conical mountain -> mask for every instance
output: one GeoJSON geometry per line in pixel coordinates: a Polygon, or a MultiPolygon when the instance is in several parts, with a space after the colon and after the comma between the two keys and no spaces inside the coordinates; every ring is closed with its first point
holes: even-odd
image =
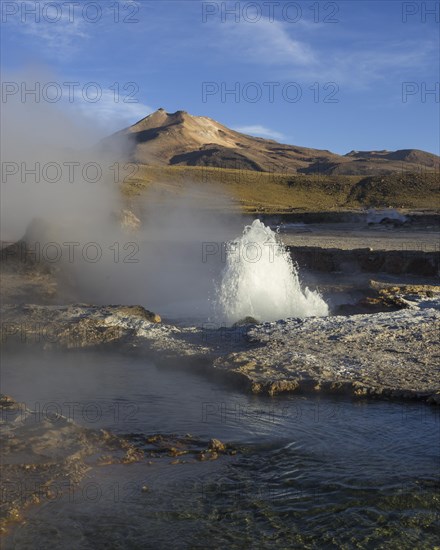
{"type": "Polygon", "coordinates": [[[195,116],[180,110],[170,114],[161,108],[127,128],[104,140],[103,146],[111,146],[122,141],[131,161],[142,164],[201,166],[287,173],[310,173],[364,175],[379,175],[401,171],[440,170],[440,156],[413,149],[408,149],[397,151],[353,151],[343,156],[328,151],[278,143],[272,140],[255,137],[232,130],[209,117],[195,116]]]}

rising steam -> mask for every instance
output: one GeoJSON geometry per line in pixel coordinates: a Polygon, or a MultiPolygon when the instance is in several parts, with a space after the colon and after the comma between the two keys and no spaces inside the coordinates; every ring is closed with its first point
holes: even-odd
{"type": "MultiPolygon", "coordinates": [[[[130,199],[123,193],[124,164],[127,159],[124,141],[116,148],[97,146],[105,136],[98,133],[87,118],[60,105],[28,100],[23,102],[18,94],[2,105],[2,123],[1,240],[8,244],[23,238],[41,261],[48,263],[57,279],[57,303],[73,302],[139,304],[163,314],[206,319],[209,314],[209,298],[216,266],[202,262],[202,242],[230,239],[238,228],[225,213],[230,210],[231,201],[204,183],[197,185],[187,180],[179,187],[172,181],[152,182],[136,198],[130,199]],[[139,222],[127,228],[124,217],[139,222]],[[116,177],[115,166],[119,167],[120,177],[116,177]]],[[[35,88],[35,82],[54,80],[53,74],[9,74],[8,81],[27,82],[27,89],[35,88]]]]}

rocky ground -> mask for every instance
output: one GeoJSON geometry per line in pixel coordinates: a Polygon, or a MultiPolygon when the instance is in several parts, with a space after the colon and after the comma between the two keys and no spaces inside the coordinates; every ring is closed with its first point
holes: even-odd
{"type": "Polygon", "coordinates": [[[440,314],[437,309],[424,309],[417,311],[402,310],[397,312],[345,317],[312,318],[303,320],[294,319],[256,326],[248,331],[249,340],[257,346],[252,349],[233,353],[215,360],[214,368],[242,379],[253,392],[265,392],[271,394],[288,391],[311,391],[346,392],[358,396],[375,396],[401,398],[420,398],[440,405],[440,370],[437,343],[439,330],[440,314]]]}
{"type": "Polygon", "coordinates": [[[2,347],[12,349],[25,344],[47,348],[70,349],[113,345],[126,351],[152,355],[159,363],[164,361],[196,367],[203,365],[206,370],[235,380],[254,392],[277,393],[287,391],[321,391],[344,392],[359,396],[374,396],[423,399],[431,403],[440,403],[440,367],[438,347],[438,336],[440,327],[439,294],[430,288],[391,287],[380,290],[384,299],[400,305],[401,309],[373,314],[285,320],[257,325],[248,324],[230,328],[207,325],[203,327],[182,327],[161,323],[158,316],[140,307],[75,305],[67,306],[7,305],[3,306],[2,347]]]}

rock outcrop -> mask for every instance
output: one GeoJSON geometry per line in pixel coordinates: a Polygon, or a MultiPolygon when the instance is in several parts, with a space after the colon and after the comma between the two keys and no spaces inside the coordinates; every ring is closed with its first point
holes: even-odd
{"type": "Polygon", "coordinates": [[[139,306],[92,306],[88,305],[58,306],[3,306],[2,346],[12,348],[28,344],[48,348],[72,349],[113,345],[127,352],[133,352],[151,357],[158,362],[171,362],[182,367],[203,368],[206,372],[232,380],[253,392],[273,394],[289,391],[311,391],[340,392],[358,396],[419,399],[437,403],[440,390],[440,371],[438,367],[438,335],[440,331],[439,299],[429,293],[423,297],[392,293],[393,299],[406,301],[405,309],[371,314],[282,320],[278,322],[227,328],[210,325],[203,327],[180,327],[160,323],[160,317],[139,306]]]}
{"type": "Polygon", "coordinates": [[[413,311],[403,310],[387,313],[341,317],[291,319],[257,326],[250,329],[247,335],[256,347],[217,358],[213,367],[242,382],[253,392],[273,394],[289,391],[316,391],[341,392],[359,396],[431,399],[435,403],[440,387],[440,375],[437,344],[440,327],[440,312],[435,309],[413,311]]]}

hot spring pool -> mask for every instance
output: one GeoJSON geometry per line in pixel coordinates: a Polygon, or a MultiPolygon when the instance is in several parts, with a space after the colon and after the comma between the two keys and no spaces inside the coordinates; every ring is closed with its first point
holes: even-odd
{"type": "Polygon", "coordinates": [[[90,469],[74,493],[27,509],[25,523],[14,526],[4,541],[3,548],[124,549],[179,548],[434,548],[438,543],[440,523],[439,504],[439,465],[440,425],[438,408],[412,403],[399,403],[293,395],[270,398],[243,394],[198,374],[173,368],[160,368],[146,360],[112,353],[73,352],[60,354],[47,352],[36,355],[19,353],[3,356],[3,391],[35,410],[56,410],[91,429],[104,428],[120,434],[134,433],[190,434],[234,443],[240,451],[237,455],[195,464],[120,464],[90,469]]]}

